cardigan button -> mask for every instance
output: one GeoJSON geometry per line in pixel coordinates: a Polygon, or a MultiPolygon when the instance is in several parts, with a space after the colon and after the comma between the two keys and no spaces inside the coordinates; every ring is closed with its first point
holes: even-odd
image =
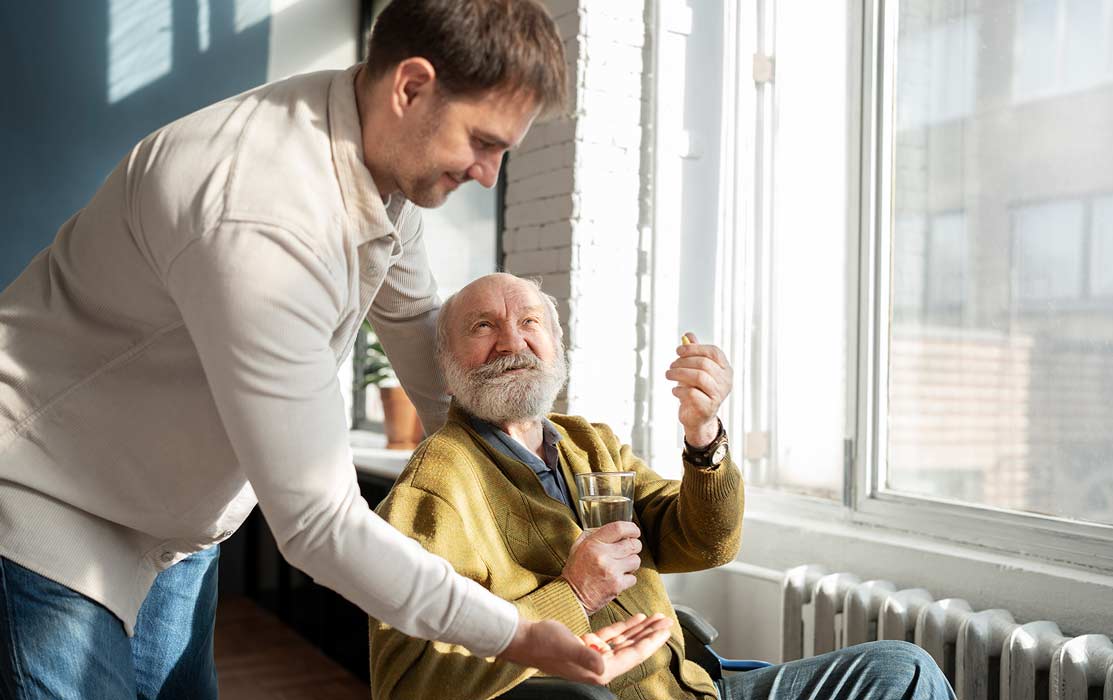
{"type": "Polygon", "coordinates": [[[164,551],[160,556],[160,560],[164,563],[170,563],[174,558],[174,553],[170,551],[164,551]]]}

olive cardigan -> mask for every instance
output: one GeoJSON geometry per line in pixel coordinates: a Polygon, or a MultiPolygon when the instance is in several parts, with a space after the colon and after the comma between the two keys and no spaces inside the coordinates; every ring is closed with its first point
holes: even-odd
{"type": "MultiPolygon", "coordinates": [[[[458,407],[452,406],[446,426],[421,444],[378,511],[388,522],[497,595],[513,602],[525,618],[559,620],[579,635],[637,613],[663,612],[675,620],[670,641],[642,664],[609,685],[619,699],[716,698],[713,682],[699,666],[684,659],[683,637],[659,574],[700,570],[730,562],[739,548],[743,507],[743,485],[739,469],[729,460],[713,471],[685,465],[683,481],[667,480],[650,469],[606,426],[575,417],[554,414],[549,416],[563,437],[558,444],[562,469],[575,498],[574,473],[593,471],[631,470],[636,472],[635,521],[641,529],[644,546],[636,584],[588,619],[571,588],[560,576],[573,542],[582,531],[572,510],[548,496],[530,467],[495,451],[473,430],[458,407]]],[[[530,677],[535,671],[502,661],[474,656],[458,645],[415,639],[370,619],[372,698],[492,698],[530,677]]]]}

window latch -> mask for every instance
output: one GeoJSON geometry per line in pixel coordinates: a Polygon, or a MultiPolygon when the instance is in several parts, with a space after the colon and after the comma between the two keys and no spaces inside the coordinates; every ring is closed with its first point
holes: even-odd
{"type": "Polygon", "coordinates": [[[752,69],[754,82],[758,84],[773,83],[775,75],[775,64],[773,56],[755,53],[753,56],[753,64],[752,69]]]}

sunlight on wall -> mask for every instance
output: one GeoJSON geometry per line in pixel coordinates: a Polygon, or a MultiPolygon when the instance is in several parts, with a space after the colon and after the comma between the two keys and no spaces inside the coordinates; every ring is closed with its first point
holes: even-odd
{"type": "Polygon", "coordinates": [[[298,73],[320,70],[346,68],[356,61],[358,56],[357,31],[359,12],[359,0],[330,0],[327,13],[323,11],[320,3],[307,0],[271,0],[270,49],[267,80],[274,81],[298,73]]]}
{"type": "Polygon", "coordinates": [[[198,47],[200,52],[206,52],[211,45],[210,18],[210,5],[209,0],[197,0],[198,6],[198,17],[197,21],[198,31],[198,47]]]}
{"type": "Polygon", "coordinates": [[[169,73],[172,66],[173,37],[170,0],[109,0],[108,62],[108,78],[107,82],[108,102],[113,104],[169,73]]]}
{"type": "Polygon", "coordinates": [[[239,33],[270,17],[270,0],[235,0],[234,21],[235,32],[239,33]]]}

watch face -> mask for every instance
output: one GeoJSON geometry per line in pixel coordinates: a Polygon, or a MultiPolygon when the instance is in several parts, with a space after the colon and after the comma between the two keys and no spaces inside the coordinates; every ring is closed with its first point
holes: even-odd
{"type": "Polygon", "coordinates": [[[723,442],[716,448],[711,457],[710,461],[713,466],[719,466],[725,458],[728,450],[728,446],[726,442],[723,442]]]}

